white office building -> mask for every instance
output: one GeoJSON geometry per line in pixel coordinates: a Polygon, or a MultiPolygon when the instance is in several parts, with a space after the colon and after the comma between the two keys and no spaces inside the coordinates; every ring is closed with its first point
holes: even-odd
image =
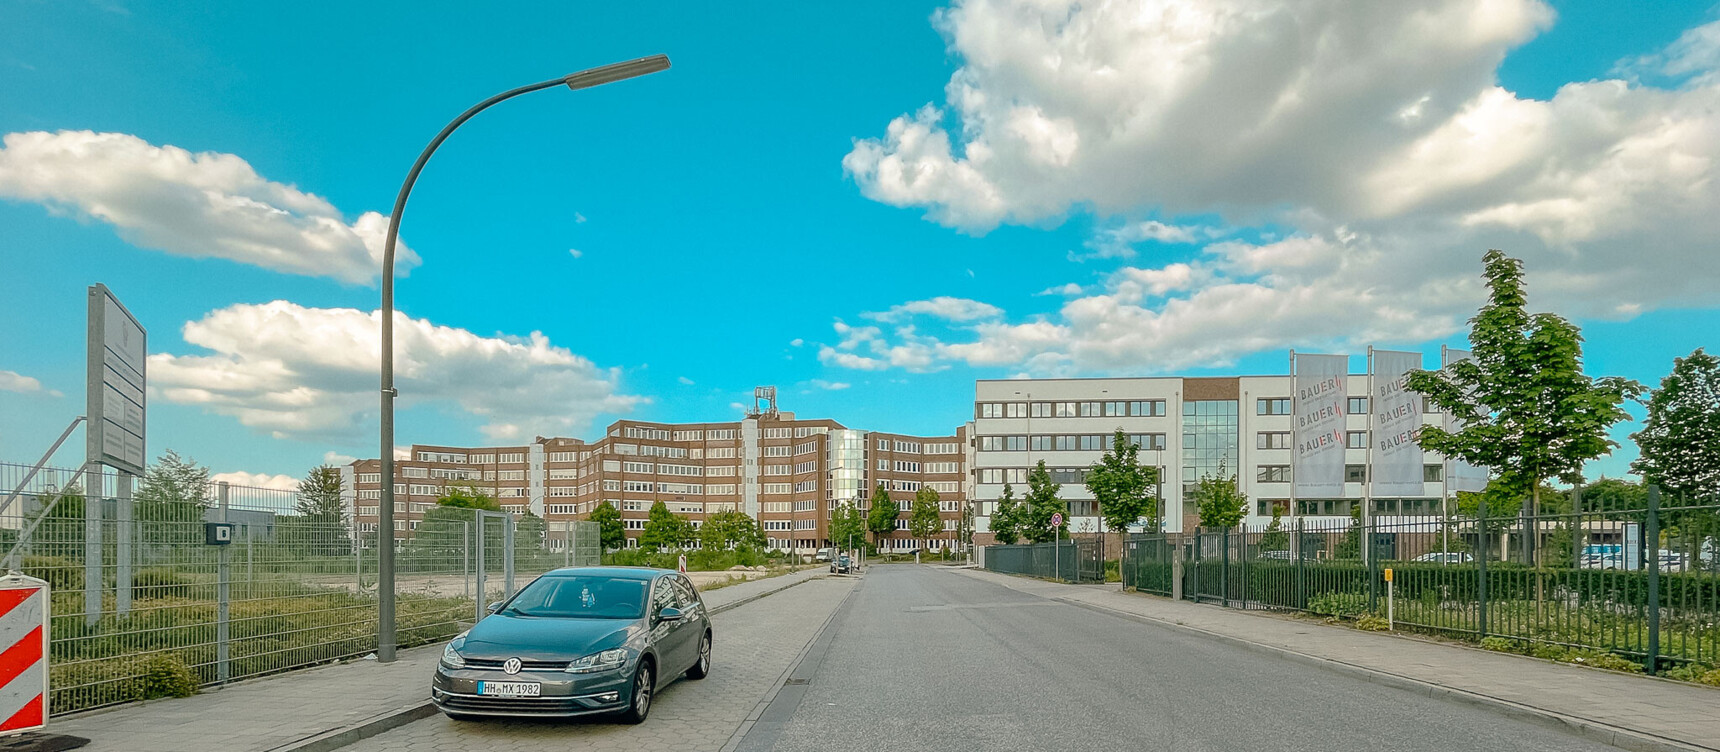
{"type": "MultiPolygon", "coordinates": [[[[1006,483],[1013,485],[1017,499],[1026,494],[1028,470],[1043,459],[1071,509],[1071,532],[1099,532],[1100,526],[1092,496],[1084,487],[1084,473],[1110,446],[1114,431],[1121,429],[1140,445],[1139,462],[1160,468],[1164,530],[1183,533],[1197,525],[1197,509],[1183,501],[1203,475],[1234,475],[1249,500],[1247,523],[1251,528],[1269,523],[1276,505],[1287,523],[1299,515],[1318,527],[1348,524],[1352,507],[1369,500],[1370,388],[1368,375],[1347,376],[1348,404],[1343,416],[1345,434],[1343,494],[1323,498],[1294,498],[1291,490],[1292,378],[1277,376],[978,380],[970,429],[972,496],[978,505],[976,532],[988,533],[990,515],[1006,483]]],[[[1371,499],[1372,517],[1428,518],[1441,514],[1445,471],[1441,456],[1426,453],[1421,492],[1371,499]]],[[[1423,424],[1439,424],[1441,414],[1423,414],[1423,424]]],[[[989,542],[989,535],[979,535],[978,542],[989,542]]]]}

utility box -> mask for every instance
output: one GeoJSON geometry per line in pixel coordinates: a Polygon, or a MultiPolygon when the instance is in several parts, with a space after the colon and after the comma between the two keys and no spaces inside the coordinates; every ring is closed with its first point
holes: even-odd
{"type": "Polygon", "coordinates": [[[231,545],[233,539],[234,525],[230,523],[214,522],[205,522],[206,545],[219,546],[231,545]]]}

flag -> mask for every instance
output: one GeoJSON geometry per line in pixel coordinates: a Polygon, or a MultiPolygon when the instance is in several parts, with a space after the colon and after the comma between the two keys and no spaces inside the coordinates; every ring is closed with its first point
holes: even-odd
{"type": "Polygon", "coordinates": [[[1372,392],[1370,403],[1372,427],[1372,441],[1369,450],[1372,495],[1388,497],[1401,496],[1421,496],[1424,488],[1423,454],[1417,440],[1422,423],[1422,395],[1404,388],[1408,373],[1422,369],[1421,353],[1375,350],[1373,356],[1372,392]]]}
{"type": "Polygon", "coordinates": [[[1292,472],[1296,498],[1340,498],[1344,494],[1348,355],[1296,355],[1294,362],[1294,447],[1292,472]]]}

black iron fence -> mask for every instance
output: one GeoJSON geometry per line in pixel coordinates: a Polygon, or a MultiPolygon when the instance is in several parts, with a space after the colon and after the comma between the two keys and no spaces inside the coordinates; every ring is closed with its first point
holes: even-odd
{"type": "Polygon", "coordinates": [[[1179,575],[1183,598],[1236,608],[1302,611],[1340,618],[1391,617],[1396,627],[1476,640],[1505,640],[1508,647],[1532,653],[1566,650],[1609,652],[1637,662],[1650,672],[1680,664],[1720,665],[1720,504],[1661,507],[1652,501],[1646,509],[1508,517],[1463,517],[1446,520],[1396,518],[1365,525],[1357,521],[1303,519],[1272,529],[1198,530],[1190,534],[1132,535],[1124,543],[1120,569],[1125,587],[1166,596],[1175,591],[1179,575]]]}
{"type": "Polygon", "coordinates": [[[984,555],[984,568],[995,572],[1025,575],[1074,583],[1098,583],[1104,581],[1104,558],[1101,539],[1077,539],[1049,543],[987,546],[984,555]]]}

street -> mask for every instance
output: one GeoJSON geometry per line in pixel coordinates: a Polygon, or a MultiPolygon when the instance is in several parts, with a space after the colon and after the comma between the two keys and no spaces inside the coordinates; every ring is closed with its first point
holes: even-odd
{"type": "Polygon", "coordinates": [[[1475,708],[1376,685],[1176,631],[1021,593],[934,566],[880,565],[857,581],[841,578],[817,580],[719,615],[715,670],[708,681],[679,681],[661,694],[648,722],[635,728],[599,720],[451,722],[438,715],[351,746],[359,752],[446,750],[652,749],[721,750],[773,688],[782,689],[738,744],[741,752],[953,748],[1013,750],[1261,750],[1445,752],[1478,747],[1503,752],[1607,750],[1607,746],[1475,708]],[[807,656],[783,679],[803,648],[807,656]]]}

